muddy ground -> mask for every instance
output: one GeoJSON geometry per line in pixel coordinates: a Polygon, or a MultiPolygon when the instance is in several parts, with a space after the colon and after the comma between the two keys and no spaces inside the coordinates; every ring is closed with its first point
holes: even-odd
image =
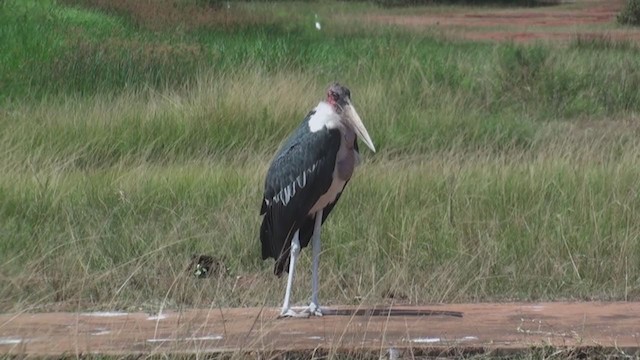
{"type": "Polygon", "coordinates": [[[383,24],[404,27],[417,31],[432,31],[448,38],[482,41],[511,41],[520,42],[543,41],[570,41],[579,38],[583,40],[593,39],[602,40],[640,41],[640,29],[620,26],[616,22],[616,17],[625,4],[625,0],[587,0],[585,1],[564,1],[559,4],[532,8],[453,7],[417,8],[414,13],[407,13],[401,10],[394,14],[369,13],[361,15],[357,21],[367,24],[383,24]]]}

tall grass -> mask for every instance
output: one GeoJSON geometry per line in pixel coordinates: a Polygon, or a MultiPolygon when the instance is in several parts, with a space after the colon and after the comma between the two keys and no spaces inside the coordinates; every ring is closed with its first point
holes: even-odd
{"type": "MultiPolygon", "coordinates": [[[[336,79],[347,84],[379,152],[362,152],[364,160],[323,230],[321,293],[324,304],[352,303],[570,299],[637,299],[640,294],[640,227],[638,113],[639,60],[635,47],[607,47],[579,41],[567,47],[496,45],[453,42],[386,29],[367,32],[336,27],[325,34],[308,30],[298,20],[288,23],[276,16],[258,24],[181,27],[170,22],[157,27],[137,25],[126,16],[45,2],[4,1],[1,7],[3,60],[0,133],[0,310],[121,308],[155,311],[162,307],[278,305],[282,282],[271,275],[272,263],[260,261],[258,233],[262,181],[270,158],[282,139],[322,97],[327,84],[336,79]],[[186,271],[193,254],[209,254],[220,260],[227,270],[199,280],[186,271]],[[13,20],[8,11],[17,12],[21,21],[13,20]]],[[[309,257],[304,251],[297,284],[309,284],[309,257]]],[[[295,298],[302,301],[308,290],[298,286],[295,298]]],[[[241,11],[253,20],[248,4],[241,11]]]]}
{"type": "MultiPolygon", "coordinates": [[[[322,270],[322,294],[325,303],[385,302],[399,299],[411,303],[497,300],[602,299],[627,299],[638,297],[638,226],[637,167],[625,162],[615,165],[574,164],[564,160],[555,164],[510,161],[498,166],[489,156],[471,161],[443,155],[434,160],[373,163],[359,173],[324,232],[322,270]]],[[[2,291],[3,311],[35,306],[88,307],[111,307],[156,306],[164,297],[169,305],[276,306],[281,296],[277,280],[271,278],[271,264],[259,261],[256,212],[262,162],[221,166],[203,162],[166,169],[144,166],[106,173],[50,175],[48,184],[37,182],[45,174],[3,185],[3,274],[6,278],[2,291]],[[190,277],[185,269],[192,253],[209,253],[228,266],[230,272],[204,281],[190,277]]],[[[308,273],[300,271],[299,284],[308,284],[308,273]]],[[[299,268],[308,270],[309,260],[306,254],[299,268]]]]}
{"type": "MultiPolygon", "coordinates": [[[[138,29],[120,19],[73,8],[70,13],[45,1],[31,3],[26,7],[15,1],[5,3],[7,22],[14,25],[5,27],[7,71],[3,72],[9,85],[0,97],[33,96],[37,98],[56,93],[91,95],[117,92],[129,88],[180,89],[204,74],[222,75],[255,68],[271,73],[287,71],[314,75],[314,81],[323,85],[338,78],[357,87],[375,82],[384,84],[384,91],[397,94],[387,101],[394,111],[411,107],[432,108],[435,94],[449,93],[464,100],[467,108],[481,111],[488,109],[489,116],[507,109],[544,119],[574,117],[584,115],[607,115],[638,110],[640,101],[637,89],[640,85],[639,58],[634,51],[611,51],[580,45],[565,49],[508,45],[494,46],[460,42],[444,42],[435,38],[384,29],[358,31],[356,26],[346,29],[344,24],[329,24],[329,32],[318,32],[296,19],[287,23],[281,20],[265,18],[262,24],[227,25],[214,22],[201,24],[195,18],[190,26],[182,25],[188,18],[177,24],[161,22],[166,16],[154,14],[151,10],[139,11],[153,21],[155,15],[165,31],[138,29]],[[102,29],[85,34],[74,31],[78,26],[102,29]],[[8,14],[17,12],[30,21],[18,21],[8,14]],[[349,37],[343,36],[342,29],[350,33],[349,37]]],[[[234,7],[231,11],[248,12],[234,7]]]]}

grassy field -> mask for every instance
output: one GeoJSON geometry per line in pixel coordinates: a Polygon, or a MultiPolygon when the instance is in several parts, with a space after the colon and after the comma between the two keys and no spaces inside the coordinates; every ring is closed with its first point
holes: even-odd
{"type": "MultiPolygon", "coordinates": [[[[272,276],[272,263],[260,260],[258,213],[266,168],[281,141],[323,97],[325,87],[335,79],[351,87],[354,102],[379,150],[376,154],[363,150],[364,160],[324,229],[320,285],[323,304],[358,304],[571,299],[640,300],[640,49],[633,43],[577,40],[567,45],[538,44],[528,45],[496,44],[443,40],[434,34],[349,24],[333,18],[373,7],[365,3],[231,3],[231,8],[209,8],[194,0],[102,1],[3,0],[0,4],[0,293],[0,311],[115,309],[157,311],[163,308],[280,305],[285,282],[272,276]],[[186,271],[192,254],[210,254],[223,263],[226,270],[206,279],[196,279],[186,271]],[[322,32],[312,27],[316,12],[324,23],[322,32]]],[[[302,269],[297,278],[295,300],[302,302],[309,295],[310,273],[302,269]]],[[[300,269],[310,268],[309,252],[304,250],[300,269]]]]}

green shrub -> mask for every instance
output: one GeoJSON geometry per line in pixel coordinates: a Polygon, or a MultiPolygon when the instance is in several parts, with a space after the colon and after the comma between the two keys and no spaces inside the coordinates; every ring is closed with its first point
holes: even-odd
{"type": "Polygon", "coordinates": [[[627,4],[623,9],[617,16],[617,20],[620,24],[629,25],[640,26],[640,0],[627,0],[627,4]]]}

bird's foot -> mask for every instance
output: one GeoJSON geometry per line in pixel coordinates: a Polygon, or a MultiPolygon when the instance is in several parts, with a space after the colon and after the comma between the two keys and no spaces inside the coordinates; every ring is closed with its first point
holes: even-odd
{"type": "Polygon", "coordinates": [[[287,309],[283,309],[278,317],[279,318],[307,318],[311,315],[305,311],[297,312],[290,308],[285,308],[287,309]]]}
{"type": "Polygon", "coordinates": [[[303,311],[311,316],[323,316],[323,314],[320,307],[315,302],[311,302],[308,307],[303,311]]]}

